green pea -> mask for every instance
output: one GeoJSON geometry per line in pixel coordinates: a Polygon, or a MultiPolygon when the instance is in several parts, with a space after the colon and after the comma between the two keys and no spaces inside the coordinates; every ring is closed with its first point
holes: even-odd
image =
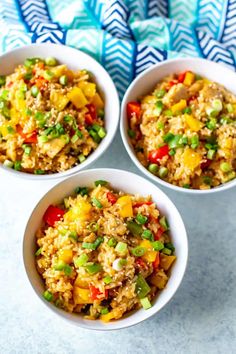
{"type": "Polygon", "coordinates": [[[158,165],[156,164],[150,164],[148,167],[148,169],[151,173],[156,174],[158,171],[158,165]]]}
{"type": "Polygon", "coordinates": [[[57,60],[53,57],[47,57],[45,60],[46,65],[50,66],[54,66],[57,65],[57,60]]]}

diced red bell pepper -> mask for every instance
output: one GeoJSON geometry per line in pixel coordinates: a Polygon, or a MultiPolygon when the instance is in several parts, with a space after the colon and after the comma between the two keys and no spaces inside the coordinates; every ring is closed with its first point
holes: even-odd
{"type": "Polygon", "coordinates": [[[178,77],[178,81],[179,83],[183,83],[185,78],[186,72],[183,72],[179,74],[178,77]]]}
{"type": "Polygon", "coordinates": [[[40,90],[45,89],[48,81],[44,78],[42,77],[38,77],[40,78],[35,79],[35,84],[38,88],[40,90]]]}
{"type": "Polygon", "coordinates": [[[159,252],[157,252],[156,258],[154,262],[153,263],[153,268],[156,269],[157,269],[160,263],[160,259],[159,252]]]}
{"type": "Polygon", "coordinates": [[[150,201],[151,202],[147,201],[149,202],[138,202],[133,204],[134,209],[135,207],[139,207],[143,205],[150,205],[154,203],[150,201]]]}
{"type": "Polygon", "coordinates": [[[178,80],[173,80],[169,82],[168,81],[167,90],[168,90],[173,86],[177,84],[178,82],[178,80]]]}
{"type": "Polygon", "coordinates": [[[139,120],[139,119],[141,115],[141,104],[137,102],[129,102],[127,105],[127,115],[128,119],[130,119],[135,115],[138,120],[139,120]]]}
{"type": "Polygon", "coordinates": [[[92,125],[97,118],[97,114],[95,105],[93,104],[89,104],[85,106],[87,107],[89,112],[85,114],[85,123],[88,125],[92,125]]]}
{"type": "Polygon", "coordinates": [[[17,125],[17,131],[21,136],[24,140],[25,143],[31,143],[36,144],[37,142],[37,131],[33,131],[31,134],[27,134],[23,133],[23,129],[22,128],[20,125],[17,125]]]}
{"type": "Polygon", "coordinates": [[[163,157],[168,155],[169,149],[168,145],[164,145],[157,149],[150,152],[148,156],[148,160],[153,163],[158,163],[163,157]]]}
{"type": "Polygon", "coordinates": [[[6,87],[9,88],[13,85],[13,82],[11,81],[7,83],[6,87]]]}
{"type": "Polygon", "coordinates": [[[100,300],[108,297],[108,290],[106,290],[106,288],[104,293],[100,292],[100,290],[91,284],[89,286],[90,292],[90,296],[92,300],[100,300]]]}
{"type": "Polygon", "coordinates": [[[191,97],[187,99],[187,103],[190,103],[198,98],[196,97],[198,96],[195,95],[191,96],[191,97]]]}
{"type": "Polygon", "coordinates": [[[113,193],[109,192],[107,192],[107,198],[108,200],[112,205],[116,203],[117,199],[117,198],[113,193]]]}
{"type": "Polygon", "coordinates": [[[55,206],[51,205],[47,208],[47,209],[43,217],[44,222],[45,222],[50,226],[54,227],[55,223],[56,222],[60,220],[63,216],[65,214],[65,210],[63,210],[55,206]]]}
{"type": "Polygon", "coordinates": [[[93,120],[91,115],[88,113],[86,113],[85,116],[85,123],[88,125],[92,125],[94,122],[94,120],[93,120]]]}
{"type": "Polygon", "coordinates": [[[202,170],[203,170],[209,167],[212,161],[213,160],[207,159],[205,160],[207,161],[202,162],[200,166],[202,170]]]}
{"type": "Polygon", "coordinates": [[[147,264],[146,263],[142,258],[139,257],[135,259],[135,265],[139,267],[140,268],[144,269],[147,268],[147,264]]]}
{"type": "Polygon", "coordinates": [[[164,229],[160,226],[157,232],[155,233],[154,237],[155,241],[158,241],[163,233],[164,233],[164,229]]]}

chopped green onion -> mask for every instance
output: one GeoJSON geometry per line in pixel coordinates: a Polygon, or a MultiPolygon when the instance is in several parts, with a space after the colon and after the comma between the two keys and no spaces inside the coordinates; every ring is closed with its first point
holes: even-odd
{"type": "Polygon", "coordinates": [[[115,247],[117,244],[117,242],[115,238],[110,238],[107,243],[109,247],[115,247]]]}
{"type": "Polygon", "coordinates": [[[216,128],[216,123],[217,123],[215,118],[210,119],[206,124],[206,127],[211,130],[217,129],[216,128]]]}
{"type": "Polygon", "coordinates": [[[44,299],[48,301],[49,302],[51,302],[53,298],[53,294],[47,290],[43,293],[43,295],[44,299]]]}
{"type": "Polygon", "coordinates": [[[14,165],[15,164],[11,161],[6,159],[3,163],[4,166],[10,168],[12,168],[14,165]]]}
{"type": "Polygon", "coordinates": [[[235,178],[236,173],[234,172],[236,171],[232,171],[228,173],[227,177],[227,181],[229,181],[235,178]]]}
{"type": "Polygon", "coordinates": [[[88,195],[89,190],[88,189],[87,187],[78,187],[75,189],[75,193],[78,194],[83,195],[81,196],[88,195]]]}
{"type": "Polygon", "coordinates": [[[68,81],[68,77],[65,75],[61,76],[59,79],[59,83],[64,86],[67,85],[68,81]]]}
{"type": "Polygon", "coordinates": [[[44,143],[48,141],[49,140],[48,136],[44,135],[40,135],[42,136],[38,136],[38,142],[40,143],[44,143]]]}
{"type": "Polygon", "coordinates": [[[191,114],[192,113],[192,109],[190,107],[186,107],[183,111],[183,113],[187,114],[191,114]]]}
{"type": "Polygon", "coordinates": [[[164,123],[162,122],[157,122],[156,127],[158,128],[156,129],[163,130],[164,128],[164,123]]]}
{"type": "Polygon", "coordinates": [[[223,116],[222,116],[220,120],[220,124],[222,124],[223,125],[232,123],[232,121],[229,117],[223,116]]]}
{"type": "Polygon", "coordinates": [[[89,133],[93,139],[96,143],[100,143],[101,139],[98,135],[99,134],[95,131],[91,129],[90,131],[89,129],[89,133]]]}
{"type": "Polygon", "coordinates": [[[67,264],[66,264],[63,270],[65,275],[68,276],[70,276],[72,272],[72,267],[67,264]]]}
{"type": "Polygon", "coordinates": [[[219,112],[213,108],[212,107],[208,107],[206,110],[207,115],[211,117],[216,117],[217,116],[219,112]]]}
{"type": "Polygon", "coordinates": [[[24,63],[24,66],[28,68],[29,68],[37,63],[41,61],[41,62],[44,61],[40,58],[34,57],[36,58],[27,58],[24,63]]]}
{"type": "Polygon", "coordinates": [[[171,255],[172,251],[169,249],[164,247],[162,250],[162,254],[163,253],[167,255],[171,255]]]}
{"type": "Polygon", "coordinates": [[[52,71],[48,70],[46,70],[43,75],[44,78],[49,81],[52,80],[53,76],[54,78],[54,73],[52,71]]]}
{"type": "Polygon", "coordinates": [[[149,300],[148,297],[147,297],[140,299],[140,302],[142,306],[145,310],[147,310],[152,307],[152,305],[149,300]]]}
{"type": "Polygon", "coordinates": [[[108,275],[107,276],[103,278],[103,282],[106,284],[110,284],[112,282],[112,278],[108,275]]]}
{"type": "Polygon", "coordinates": [[[41,169],[36,169],[34,172],[34,174],[40,175],[45,174],[45,171],[41,169]]]}
{"type": "Polygon", "coordinates": [[[66,265],[67,264],[63,261],[61,260],[57,260],[59,261],[54,265],[54,269],[60,271],[64,270],[64,269],[66,265]]]}
{"type": "Polygon", "coordinates": [[[204,183],[208,185],[211,185],[212,183],[212,178],[208,176],[203,176],[203,178],[202,178],[204,183]]]}
{"type": "Polygon", "coordinates": [[[84,162],[86,159],[86,157],[82,154],[81,153],[78,157],[80,163],[84,162]]]}
{"type": "Polygon", "coordinates": [[[2,75],[0,77],[0,87],[4,85],[5,85],[6,81],[6,76],[2,75]]]}
{"type": "Polygon", "coordinates": [[[99,109],[98,114],[98,118],[99,116],[102,120],[104,117],[105,113],[103,109],[99,109]]]}
{"type": "Polygon", "coordinates": [[[222,102],[220,99],[215,99],[212,101],[212,105],[213,109],[217,111],[218,112],[220,112],[221,111],[223,107],[222,102]]]}
{"type": "Polygon", "coordinates": [[[143,225],[148,221],[148,217],[145,216],[141,214],[137,214],[136,218],[136,222],[137,221],[142,225],[143,225]]]}
{"type": "Polygon", "coordinates": [[[99,227],[99,225],[95,222],[91,222],[88,227],[88,228],[91,232],[95,232],[98,231],[99,227]]]}
{"type": "Polygon", "coordinates": [[[79,240],[78,239],[78,235],[76,231],[71,231],[68,236],[70,238],[74,240],[75,241],[79,240]]]}
{"type": "Polygon", "coordinates": [[[9,99],[9,90],[6,90],[4,89],[1,94],[1,98],[6,101],[9,99]]]}
{"type": "Polygon", "coordinates": [[[37,86],[32,86],[31,89],[31,94],[33,97],[37,97],[38,93],[39,95],[39,90],[37,86]]]}
{"type": "Polygon", "coordinates": [[[165,89],[161,89],[155,92],[155,96],[158,98],[163,98],[166,93],[166,90],[165,89]]]}
{"type": "Polygon", "coordinates": [[[163,138],[164,142],[167,143],[168,143],[173,140],[174,137],[175,139],[175,135],[169,132],[169,133],[166,134],[163,138]]]}
{"type": "Polygon", "coordinates": [[[103,237],[99,236],[93,243],[83,242],[82,244],[82,248],[96,250],[98,247],[103,241],[103,237]]]}
{"type": "Polygon", "coordinates": [[[142,234],[143,230],[143,228],[135,222],[133,221],[129,221],[125,224],[127,224],[127,229],[135,236],[140,236],[142,234]]]}
{"type": "Polygon", "coordinates": [[[31,146],[27,145],[28,144],[23,144],[22,146],[24,150],[24,152],[26,155],[30,155],[31,150],[31,146]]]}
{"type": "Polygon", "coordinates": [[[107,185],[109,183],[107,181],[103,180],[98,180],[94,182],[94,183],[96,187],[100,185],[103,186],[107,185]]]}
{"type": "Polygon", "coordinates": [[[142,235],[141,235],[143,239],[147,239],[153,241],[154,239],[152,232],[149,230],[147,229],[143,231],[142,235]]]}
{"type": "Polygon", "coordinates": [[[183,188],[189,189],[190,188],[190,184],[185,184],[184,183],[183,188]]]}
{"type": "Polygon", "coordinates": [[[137,257],[140,257],[144,255],[146,250],[144,247],[138,246],[132,249],[132,254],[137,257]]]}
{"type": "Polygon", "coordinates": [[[159,170],[158,174],[160,178],[165,178],[168,174],[168,168],[167,168],[163,166],[161,166],[159,170]]]}
{"type": "Polygon", "coordinates": [[[94,197],[93,199],[92,197],[92,201],[93,205],[100,209],[103,207],[101,203],[98,199],[94,197]]]}
{"type": "Polygon", "coordinates": [[[165,216],[161,217],[160,221],[160,225],[165,229],[163,230],[168,230],[169,228],[168,222],[165,216]]]}
{"type": "Polygon", "coordinates": [[[74,261],[75,266],[78,268],[85,265],[88,261],[89,257],[88,258],[87,254],[83,253],[85,254],[81,254],[78,258],[77,257],[74,261]]]}
{"type": "Polygon", "coordinates": [[[207,154],[207,158],[211,160],[213,159],[215,154],[215,150],[209,149],[211,150],[208,150],[207,154]]]}
{"type": "Polygon", "coordinates": [[[87,272],[92,275],[93,274],[95,274],[101,271],[102,270],[102,266],[101,265],[97,263],[92,263],[94,264],[89,264],[85,267],[87,272]]]}
{"type": "Polygon", "coordinates": [[[222,162],[220,165],[220,167],[221,171],[226,173],[231,171],[232,169],[230,164],[226,162],[222,162]]]}
{"type": "Polygon", "coordinates": [[[102,308],[100,311],[100,312],[102,315],[107,314],[109,313],[109,309],[107,308],[102,308]]]}
{"type": "Polygon", "coordinates": [[[20,171],[21,169],[21,161],[15,161],[14,164],[14,168],[16,171],[20,171]]]}
{"type": "Polygon", "coordinates": [[[135,130],[134,132],[132,129],[128,129],[128,136],[131,138],[135,138],[136,136],[135,130]]]}
{"type": "Polygon", "coordinates": [[[227,104],[226,105],[226,106],[228,113],[233,113],[234,109],[233,105],[229,103],[227,104]]]}
{"type": "Polygon", "coordinates": [[[51,66],[56,66],[57,64],[57,60],[53,57],[48,57],[44,59],[46,60],[45,61],[46,65],[51,66]]]}
{"type": "Polygon", "coordinates": [[[192,149],[196,149],[199,145],[199,138],[196,134],[195,136],[192,136],[190,142],[191,140],[191,147],[192,149]]]}
{"type": "Polygon", "coordinates": [[[167,110],[166,110],[163,112],[165,116],[169,118],[173,116],[173,114],[171,110],[169,109],[167,110]]]}
{"type": "Polygon", "coordinates": [[[35,256],[39,256],[41,254],[42,250],[41,246],[35,253],[35,256]]]}
{"type": "Polygon", "coordinates": [[[172,252],[172,254],[175,250],[175,249],[174,245],[170,242],[166,243],[165,244],[165,248],[167,248],[171,250],[172,252]]]}
{"type": "Polygon", "coordinates": [[[169,152],[170,157],[171,156],[174,156],[176,152],[175,149],[171,149],[169,152]]]}
{"type": "Polygon", "coordinates": [[[15,133],[15,129],[11,126],[7,126],[7,130],[9,134],[14,134],[15,133]]]}
{"type": "Polygon", "coordinates": [[[148,167],[148,169],[151,173],[156,174],[158,171],[158,165],[156,164],[150,164],[148,167]]]}
{"type": "Polygon", "coordinates": [[[122,269],[124,265],[125,266],[127,264],[127,260],[126,259],[119,258],[115,259],[115,260],[112,265],[113,269],[114,269],[118,271],[122,269]]]}
{"type": "Polygon", "coordinates": [[[106,130],[102,127],[101,127],[98,132],[98,136],[102,139],[106,136],[106,130]]]}
{"type": "Polygon", "coordinates": [[[73,143],[74,143],[79,139],[78,134],[77,136],[76,134],[72,136],[71,141],[73,143]]]}
{"type": "Polygon", "coordinates": [[[164,105],[163,105],[162,101],[157,101],[155,105],[156,106],[155,110],[155,114],[159,116],[162,111],[164,105]]]}
{"type": "Polygon", "coordinates": [[[115,248],[115,251],[121,254],[125,254],[127,251],[127,244],[123,242],[118,242],[115,248]]]}
{"type": "Polygon", "coordinates": [[[153,243],[152,241],[152,246],[155,251],[159,251],[163,249],[164,247],[163,243],[159,241],[154,241],[153,243]]]}
{"type": "Polygon", "coordinates": [[[28,81],[31,80],[31,79],[33,76],[32,72],[28,72],[24,74],[24,80],[28,81]]]}
{"type": "Polygon", "coordinates": [[[140,299],[144,298],[151,290],[148,284],[144,278],[140,273],[137,278],[135,289],[135,290],[137,294],[140,299]]]}
{"type": "Polygon", "coordinates": [[[64,121],[68,123],[73,121],[73,117],[69,115],[65,115],[64,117],[64,121]]]}

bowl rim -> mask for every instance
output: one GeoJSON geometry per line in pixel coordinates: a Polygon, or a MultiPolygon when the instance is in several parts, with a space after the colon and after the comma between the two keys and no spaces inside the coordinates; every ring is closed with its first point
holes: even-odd
{"type": "MultiPolygon", "coordinates": [[[[111,168],[96,168],[82,171],[61,181],[54,185],[45,193],[43,195],[34,206],[30,213],[25,226],[22,242],[22,259],[26,276],[34,292],[41,303],[46,305],[55,314],[62,319],[78,327],[91,330],[102,331],[109,331],[123,329],[134,326],[144,321],[149,319],[158,313],[170,302],[181,285],[187,268],[189,254],[188,237],[185,225],[181,215],[174,203],[165,192],[164,192],[157,186],[150,181],[141,176],[129,171],[111,168]],[[72,318],[68,318],[63,314],[68,312],[56,308],[56,306],[43,300],[42,296],[38,292],[34,286],[28,271],[28,265],[27,267],[25,256],[28,243],[27,229],[33,215],[36,210],[52,191],[60,186],[63,187],[63,184],[69,182],[67,181],[75,177],[79,178],[82,175],[93,173],[98,173],[105,171],[113,173],[113,174],[118,173],[124,174],[143,182],[156,190],[159,195],[161,194],[164,198],[171,206],[170,210],[176,214],[181,225],[182,230],[181,237],[181,241],[184,245],[185,251],[183,255],[181,272],[177,273],[179,274],[178,279],[176,279],[174,288],[171,294],[159,309],[149,314],[145,311],[146,315],[135,321],[128,321],[124,323],[119,323],[122,318],[112,322],[116,326],[111,327],[107,324],[103,327],[99,327],[93,326],[94,321],[91,320],[91,326],[72,318]]],[[[132,310],[130,316],[126,318],[132,318],[132,310]]],[[[139,311],[140,309],[135,311],[139,311]]]]}
{"type": "Polygon", "coordinates": [[[200,65],[204,65],[204,64],[217,66],[222,68],[227,71],[231,74],[236,75],[234,71],[233,71],[227,67],[215,62],[202,58],[185,57],[181,58],[168,59],[162,62],[157,63],[151,66],[139,74],[131,83],[127,89],[124,96],[122,100],[120,114],[120,131],[122,140],[126,150],[130,158],[136,166],[140,171],[154,182],[174,191],[178,192],[182,192],[188,194],[203,195],[221,192],[229,189],[236,186],[236,178],[230,181],[220,185],[211,189],[202,190],[198,189],[189,189],[174,185],[170,183],[165,181],[149,172],[141,163],[136,156],[133,149],[129,143],[129,138],[125,129],[125,113],[127,101],[127,97],[136,85],[138,81],[143,79],[148,73],[152,71],[161,70],[161,67],[177,62],[199,62],[200,65]]]}
{"type": "Polygon", "coordinates": [[[0,164],[0,171],[11,174],[13,176],[19,177],[24,179],[45,181],[43,180],[54,180],[58,178],[64,178],[75,174],[90,166],[97,159],[101,157],[105,152],[113,141],[117,131],[119,123],[120,113],[120,102],[118,92],[114,83],[110,75],[106,69],[98,61],[88,54],[81,50],[64,44],[48,43],[33,43],[24,46],[12,49],[7,52],[0,55],[0,63],[3,58],[7,58],[9,55],[13,55],[17,56],[17,53],[25,51],[34,47],[39,48],[37,49],[50,47],[55,49],[56,52],[59,48],[65,47],[69,49],[68,50],[84,57],[86,64],[86,60],[94,63],[94,65],[98,66],[101,74],[105,74],[113,87],[112,98],[112,103],[117,111],[117,115],[112,115],[113,127],[114,127],[113,132],[109,132],[103,140],[98,146],[88,157],[82,164],[79,164],[65,171],[55,173],[51,174],[39,175],[18,171],[11,168],[8,168],[2,164],[0,164]],[[104,142],[102,146],[101,145],[102,142],[104,142]]]}

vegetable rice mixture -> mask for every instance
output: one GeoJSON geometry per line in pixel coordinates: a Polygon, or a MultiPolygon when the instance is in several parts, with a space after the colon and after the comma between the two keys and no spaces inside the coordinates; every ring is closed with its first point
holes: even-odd
{"type": "Polygon", "coordinates": [[[105,322],[122,317],[127,312],[142,307],[147,310],[152,306],[151,302],[157,292],[165,287],[169,277],[171,267],[176,258],[174,254],[175,249],[168,233],[169,227],[165,216],[161,216],[157,207],[150,197],[144,198],[138,195],[130,195],[112,190],[107,181],[97,180],[94,188],[78,187],[74,195],[64,199],[63,205],[50,205],[44,214],[42,227],[38,231],[36,235],[37,241],[36,261],[38,271],[44,280],[46,289],[43,296],[46,300],[69,312],[81,313],[88,319],[100,319],[105,322]]]}
{"type": "Polygon", "coordinates": [[[220,85],[189,71],[182,73],[168,76],[158,83],[152,93],[142,98],[140,102],[129,102],[127,106],[127,114],[129,122],[129,128],[128,133],[137,156],[141,163],[153,174],[170,183],[184,188],[201,189],[210,189],[235,178],[236,166],[236,96],[220,85]]]}
{"type": "Polygon", "coordinates": [[[24,64],[17,67],[14,73],[6,76],[0,76],[0,162],[7,167],[20,171],[37,174],[50,174],[68,170],[74,166],[83,162],[89,154],[93,152],[106,134],[104,127],[104,103],[98,91],[97,85],[91,80],[91,75],[85,70],[72,71],[68,69],[66,65],[59,65],[56,59],[49,57],[44,60],[39,58],[30,58],[25,60],[24,64]]]}

